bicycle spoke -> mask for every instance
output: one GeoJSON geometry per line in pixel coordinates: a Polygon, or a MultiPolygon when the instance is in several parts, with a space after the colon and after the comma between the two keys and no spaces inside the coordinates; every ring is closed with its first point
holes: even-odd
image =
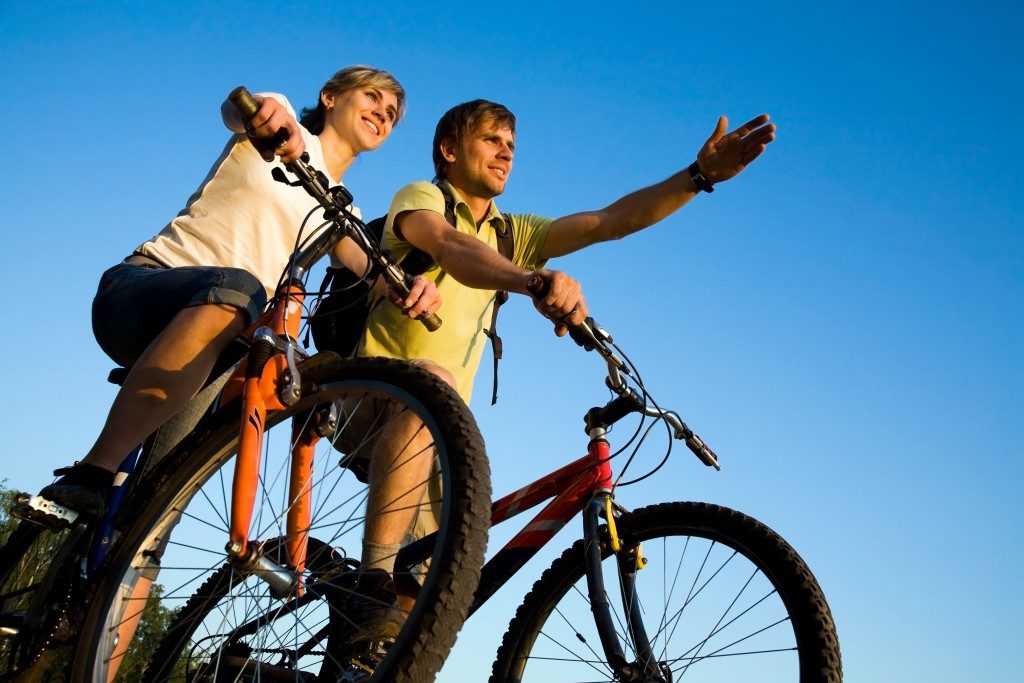
{"type": "MultiPolygon", "coordinates": [[[[804,680],[842,680],[834,640],[822,640],[818,635],[830,625],[820,592],[808,587],[809,573],[786,543],[763,525],[739,513],[716,506],[697,503],[676,503],[652,506],[620,514],[620,537],[628,540],[627,553],[635,552],[642,542],[646,563],[633,574],[631,565],[618,568],[623,559],[609,553],[602,563],[605,579],[620,578],[618,596],[612,604],[613,626],[619,632],[624,624],[646,626],[654,661],[646,661],[636,649],[635,633],[617,634],[626,650],[626,665],[638,672],[652,665],[674,680],[715,681],[754,680],[793,682],[804,680]],[[828,679],[800,675],[805,665],[830,674],[828,679]]],[[[504,637],[494,669],[494,679],[532,682],[587,680],[605,663],[589,598],[585,564],[580,561],[586,546],[579,540],[559,557],[532,588],[504,637]],[[572,641],[595,644],[589,652],[572,641]]],[[[640,678],[659,678],[649,671],[640,678]]]]}

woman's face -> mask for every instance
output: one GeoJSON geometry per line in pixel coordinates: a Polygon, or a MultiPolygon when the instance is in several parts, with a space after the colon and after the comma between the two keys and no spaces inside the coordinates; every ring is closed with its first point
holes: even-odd
{"type": "Polygon", "coordinates": [[[367,151],[371,151],[379,147],[390,134],[398,116],[398,101],[394,93],[369,86],[345,91],[336,95],[322,94],[321,96],[327,109],[324,127],[330,127],[343,140],[347,142],[355,155],[367,151]]]}

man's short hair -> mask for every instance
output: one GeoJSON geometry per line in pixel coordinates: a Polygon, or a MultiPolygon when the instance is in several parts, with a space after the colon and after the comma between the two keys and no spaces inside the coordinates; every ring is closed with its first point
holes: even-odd
{"type": "Polygon", "coordinates": [[[440,145],[445,142],[456,146],[473,133],[485,122],[493,124],[501,128],[507,127],[515,134],[516,120],[514,114],[501,104],[481,99],[477,99],[457,105],[446,112],[438,122],[433,140],[433,162],[437,179],[444,179],[450,163],[442,156],[440,145]]]}
{"type": "Polygon", "coordinates": [[[389,72],[363,65],[345,67],[333,75],[321,89],[315,106],[303,108],[299,123],[312,134],[319,135],[325,127],[326,108],[320,96],[325,93],[336,96],[353,89],[371,87],[394,94],[397,101],[397,116],[394,124],[398,123],[405,111],[406,95],[404,88],[389,72]]]}

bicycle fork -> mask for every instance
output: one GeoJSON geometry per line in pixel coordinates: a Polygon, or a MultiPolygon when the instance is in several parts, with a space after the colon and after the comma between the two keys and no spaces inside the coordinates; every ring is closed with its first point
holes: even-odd
{"type": "MultiPolygon", "coordinates": [[[[616,674],[616,680],[631,683],[672,683],[671,671],[660,665],[655,657],[644,625],[635,582],[636,573],[644,564],[639,545],[625,546],[620,543],[616,528],[613,507],[613,495],[610,488],[605,488],[590,500],[583,512],[585,548],[585,567],[590,603],[606,660],[616,674]],[[600,528],[602,517],[608,521],[608,544],[615,555],[628,635],[634,647],[638,659],[634,662],[628,661],[623,651],[612,614],[610,598],[605,587],[602,560],[603,546],[600,528]]],[[[598,437],[592,440],[591,449],[596,448],[604,458],[608,458],[608,444],[598,437]]]]}
{"type": "Polygon", "coordinates": [[[303,291],[293,284],[288,284],[277,295],[286,297],[287,304],[275,308],[271,327],[259,327],[253,336],[254,343],[244,363],[244,380],[236,378],[232,388],[224,390],[226,395],[241,393],[242,412],[239,448],[232,488],[232,502],[229,540],[226,548],[230,561],[244,571],[257,575],[268,584],[272,593],[278,597],[292,595],[301,596],[303,592],[301,577],[305,564],[311,513],[310,486],[312,475],[314,446],[324,433],[318,423],[330,421],[328,417],[307,412],[294,415],[291,445],[291,470],[286,529],[288,565],[281,565],[264,556],[260,546],[249,541],[252,513],[259,481],[259,469],[268,411],[283,410],[300,399],[300,381],[294,355],[296,351],[289,340],[297,337],[303,291]],[[284,316],[288,309],[294,309],[292,316],[284,316]]]}

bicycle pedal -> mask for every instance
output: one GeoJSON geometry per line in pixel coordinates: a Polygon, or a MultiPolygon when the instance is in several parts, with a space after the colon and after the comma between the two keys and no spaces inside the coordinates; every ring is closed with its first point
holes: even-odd
{"type": "Polygon", "coordinates": [[[343,651],[338,653],[339,658],[347,662],[348,669],[339,682],[352,682],[368,680],[387,654],[394,641],[390,639],[361,641],[345,647],[343,651]]]}
{"type": "Polygon", "coordinates": [[[44,498],[24,493],[17,493],[9,512],[13,517],[36,524],[51,530],[60,530],[72,525],[79,518],[79,513],[66,508],[44,498]]]}
{"type": "Polygon", "coordinates": [[[366,683],[372,675],[372,671],[366,671],[359,669],[352,669],[346,672],[345,672],[337,679],[338,683],[366,683]]]}
{"type": "Polygon", "coordinates": [[[369,680],[384,657],[367,656],[349,659],[347,669],[338,680],[338,683],[360,683],[369,680]]]}

